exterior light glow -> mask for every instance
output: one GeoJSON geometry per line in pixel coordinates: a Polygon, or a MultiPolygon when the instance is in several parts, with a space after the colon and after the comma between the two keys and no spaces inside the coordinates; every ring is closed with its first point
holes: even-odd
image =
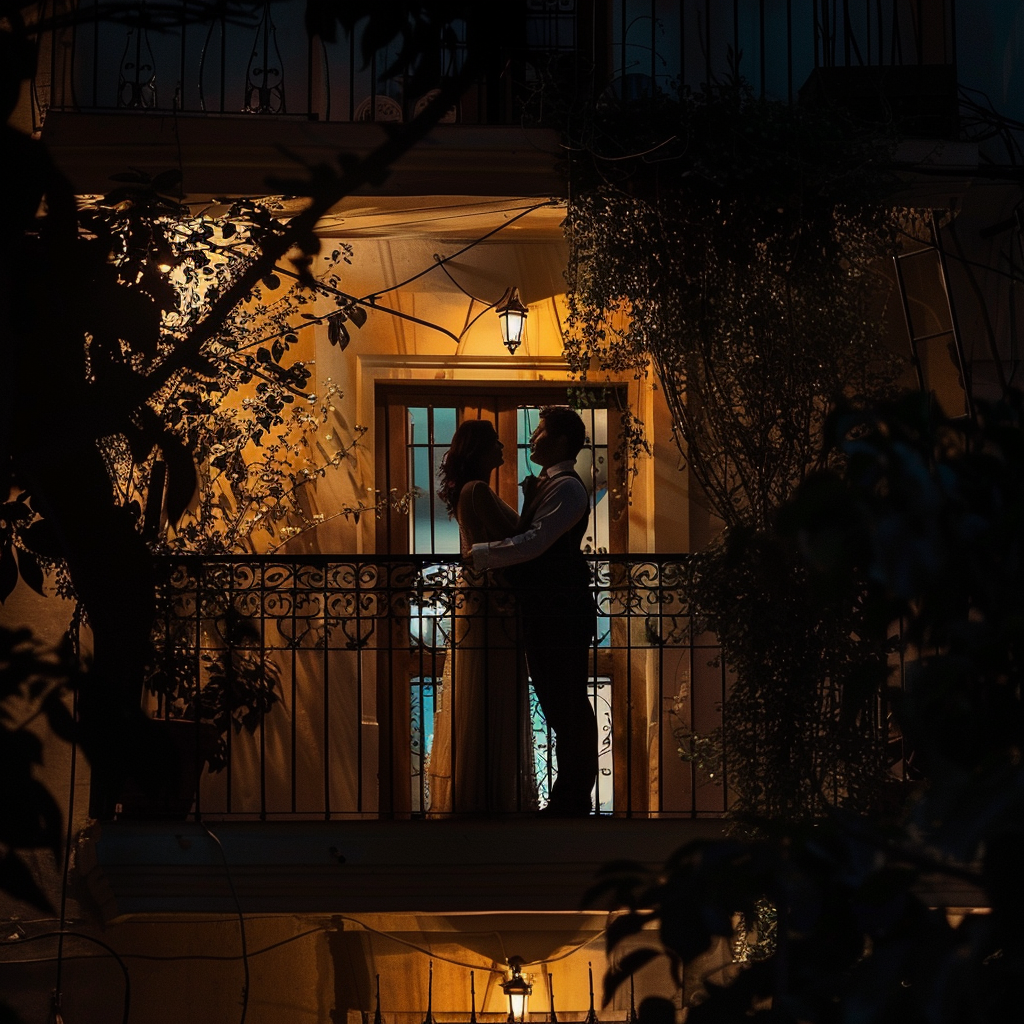
{"type": "Polygon", "coordinates": [[[511,286],[506,291],[495,307],[500,323],[503,342],[510,352],[513,356],[523,340],[528,309],[521,300],[517,286],[511,286]]]}
{"type": "Polygon", "coordinates": [[[508,961],[512,976],[502,984],[502,988],[509,1000],[509,1012],[508,1021],[512,1024],[521,1024],[525,1019],[527,1011],[529,997],[532,992],[532,985],[522,976],[522,967],[524,962],[521,957],[513,956],[508,961]]]}

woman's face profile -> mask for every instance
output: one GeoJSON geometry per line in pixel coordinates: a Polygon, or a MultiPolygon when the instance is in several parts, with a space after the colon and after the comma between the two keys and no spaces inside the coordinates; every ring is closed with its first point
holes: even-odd
{"type": "Polygon", "coordinates": [[[490,437],[490,441],[486,444],[482,450],[481,459],[481,468],[490,471],[504,464],[503,445],[496,432],[492,431],[490,437]]]}

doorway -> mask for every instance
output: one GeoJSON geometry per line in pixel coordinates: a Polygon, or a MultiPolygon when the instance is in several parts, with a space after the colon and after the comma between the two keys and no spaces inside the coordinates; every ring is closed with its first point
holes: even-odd
{"type": "MultiPolygon", "coordinates": [[[[430,808],[425,769],[432,741],[435,692],[444,671],[450,621],[444,596],[460,559],[459,531],[437,494],[439,465],[459,424],[470,418],[492,422],[505,449],[505,464],[495,471],[490,482],[497,494],[519,512],[522,507],[521,481],[536,470],[529,461],[528,442],[544,406],[573,405],[585,422],[588,440],[576,463],[590,494],[589,521],[582,547],[590,554],[625,554],[628,549],[628,519],[624,460],[621,456],[621,411],[625,406],[625,387],[536,382],[378,382],[376,393],[376,479],[379,492],[410,496],[407,513],[391,508],[377,521],[377,553],[391,557],[413,556],[418,584],[411,599],[393,607],[392,648],[403,652],[402,660],[392,657],[378,699],[387,702],[392,735],[390,746],[395,755],[408,753],[409,813],[424,813],[430,808]]],[[[613,696],[612,622],[602,616],[594,652],[591,698],[598,716],[601,748],[597,798],[599,808],[609,814],[614,807],[613,722],[617,716],[613,696]]],[[[535,760],[542,803],[558,768],[550,737],[536,701],[531,699],[535,760]]],[[[406,766],[395,766],[394,782],[399,783],[406,766]]]]}

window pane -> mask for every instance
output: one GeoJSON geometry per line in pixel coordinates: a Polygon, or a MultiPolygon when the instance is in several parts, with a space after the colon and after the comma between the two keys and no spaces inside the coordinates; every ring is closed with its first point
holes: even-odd
{"type": "Polygon", "coordinates": [[[413,552],[431,552],[431,509],[432,475],[430,465],[430,452],[428,446],[418,446],[410,450],[410,487],[414,490],[411,546],[413,552]]]}
{"type": "Polygon", "coordinates": [[[456,425],[456,411],[454,406],[446,407],[408,407],[407,430],[407,451],[409,488],[415,492],[410,523],[410,552],[415,553],[458,553],[460,548],[457,524],[449,518],[445,507],[437,496],[440,463],[450,444],[456,425]]]}
{"type": "MultiPolygon", "coordinates": [[[[529,460],[529,439],[539,420],[539,408],[521,408],[517,410],[517,480],[521,481],[529,475],[537,475],[541,469],[529,460]]],[[[521,512],[523,507],[523,495],[521,487],[518,492],[518,511],[521,512]]]]}
{"type": "Polygon", "coordinates": [[[441,448],[441,455],[449,447],[456,428],[456,411],[454,407],[433,407],[433,443],[441,448]]]}
{"type": "Polygon", "coordinates": [[[435,500],[436,513],[434,527],[435,531],[434,538],[434,552],[456,555],[460,552],[460,543],[458,526],[454,519],[448,517],[447,511],[440,500],[435,500]]]}
{"type": "Polygon", "coordinates": [[[412,444],[422,444],[428,442],[428,410],[422,407],[418,408],[411,407],[407,409],[408,421],[407,443],[412,444]]]}

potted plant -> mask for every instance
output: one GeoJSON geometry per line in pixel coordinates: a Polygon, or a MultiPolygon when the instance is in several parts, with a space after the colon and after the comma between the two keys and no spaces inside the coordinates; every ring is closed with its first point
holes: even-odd
{"type": "Polygon", "coordinates": [[[181,617],[181,602],[188,600],[179,594],[163,598],[164,612],[154,646],[155,653],[146,686],[153,699],[154,740],[165,745],[164,753],[172,769],[158,789],[147,791],[132,781],[121,795],[118,814],[123,817],[185,817],[193,807],[201,774],[222,772],[229,764],[232,736],[253,735],[280,698],[280,668],[261,651],[259,632],[251,620],[225,599],[226,591],[217,591],[208,597],[217,606],[199,628],[194,617],[181,617]]]}

